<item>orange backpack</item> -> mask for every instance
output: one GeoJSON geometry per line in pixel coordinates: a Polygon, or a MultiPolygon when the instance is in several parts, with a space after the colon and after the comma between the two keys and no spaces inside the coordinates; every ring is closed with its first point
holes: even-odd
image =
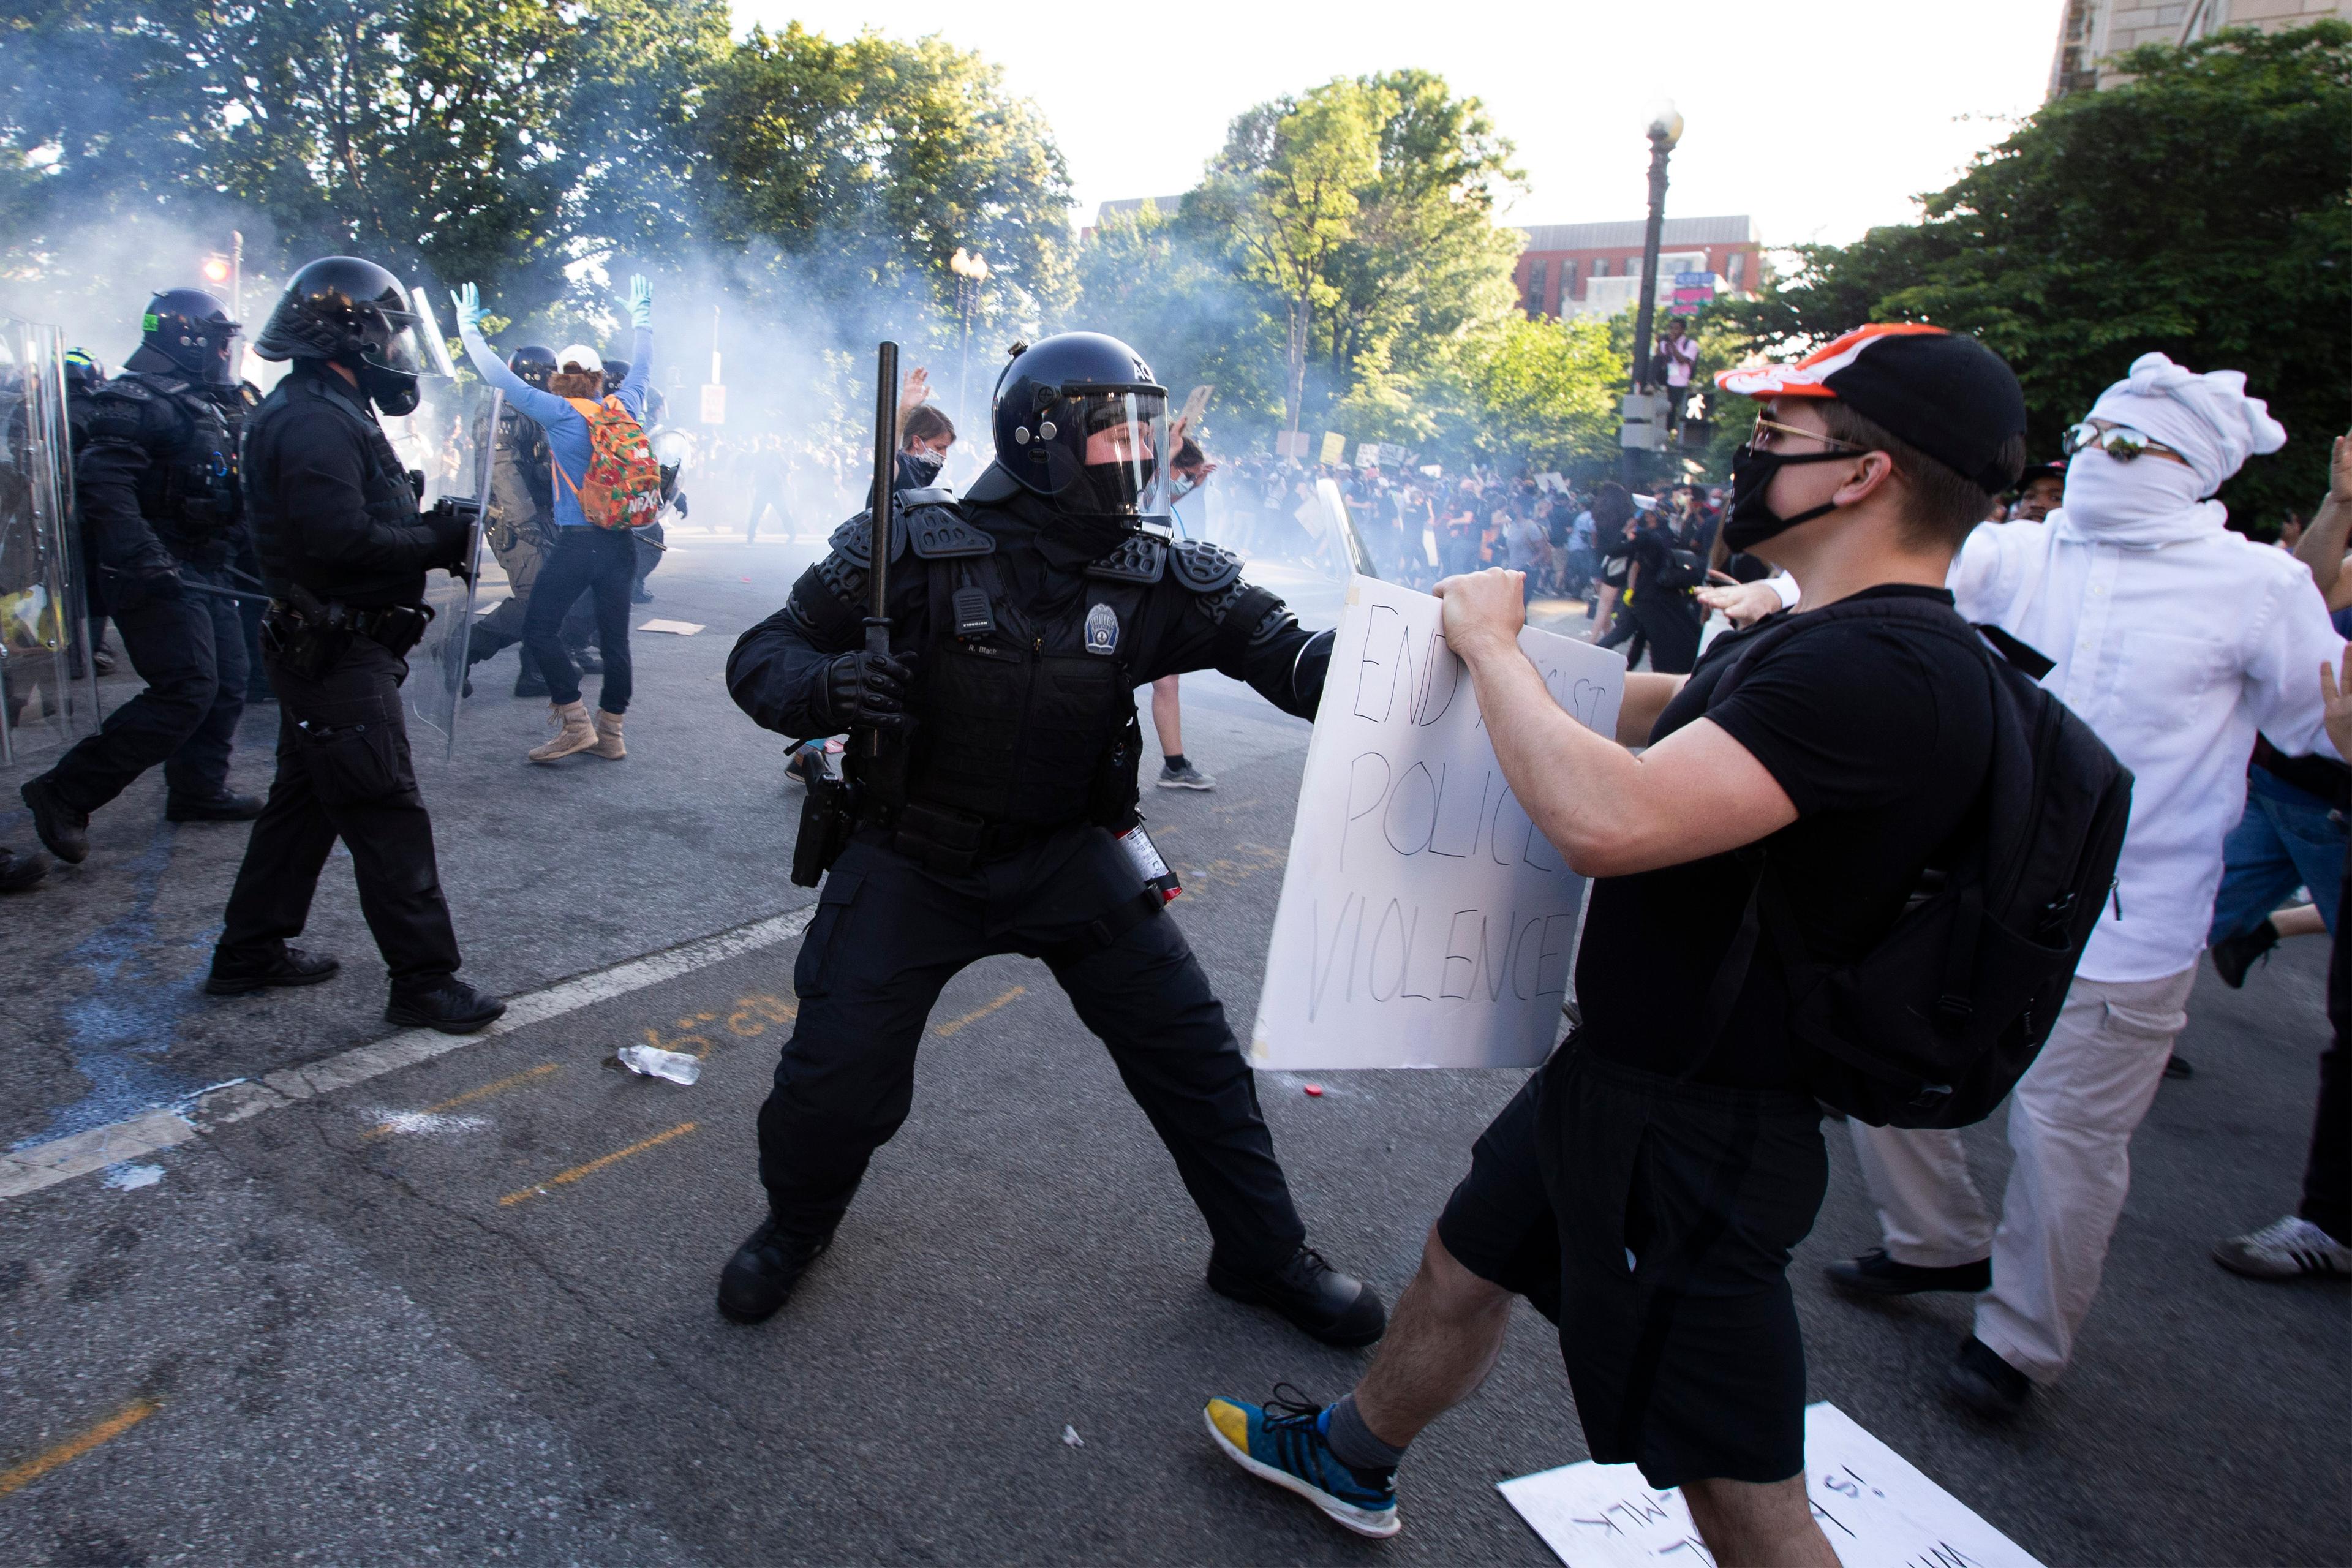
{"type": "Polygon", "coordinates": [[[575,494],[586,521],[600,528],[613,530],[642,527],[654,521],[661,505],[662,473],[642,426],[614,395],[597,404],[580,398],[566,399],[588,420],[592,441],[591,461],[583,482],[574,486],[558,460],[550,459],[556,477],[575,494]]]}

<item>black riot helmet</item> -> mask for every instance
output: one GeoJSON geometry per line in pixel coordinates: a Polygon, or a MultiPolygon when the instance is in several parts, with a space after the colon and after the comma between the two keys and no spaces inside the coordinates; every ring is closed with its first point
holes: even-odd
{"type": "Polygon", "coordinates": [[[67,350],[64,360],[64,371],[69,395],[93,393],[108,380],[103,364],[85,349],[74,346],[67,350]]]}
{"type": "Polygon", "coordinates": [[[508,367],[525,384],[541,391],[547,390],[549,378],[557,369],[553,351],[542,345],[531,344],[518,349],[509,357],[508,367]]]}
{"type": "Polygon", "coordinates": [[[630,361],[614,359],[605,359],[601,362],[604,395],[610,396],[616,392],[631,373],[632,366],[630,361]]]}
{"type": "Polygon", "coordinates": [[[1102,333],[1076,332],[1055,335],[1031,346],[1019,345],[998,380],[992,406],[996,461],[1022,485],[1072,515],[1135,523],[1169,517],[1164,467],[1157,458],[1168,447],[1167,395],[1150,367],[1129,345],[1102,333]]]}
{"type": "Polygon", "coordinates": [[[142,318],[142,347],[161,355],[204,386],[233,386],[236,380],[233,367],[233,342],[242,330],[221,300],[205,291],[190,289],[172,289],[156,294],[148,304],[142,318]]]}
{"type": "Polygon", "coordinates": [[[308,263],[292,278],[253,348],[264,359],[315,358],[337,363],[353,371],[362,390],[384,414],[398,416],[413,411],[420,400],[418,377],[428,358],[423,347],[420,315],[412,310],[406,291],[390,271],[371,261],[352,257],[329,257],[308,263]]]}

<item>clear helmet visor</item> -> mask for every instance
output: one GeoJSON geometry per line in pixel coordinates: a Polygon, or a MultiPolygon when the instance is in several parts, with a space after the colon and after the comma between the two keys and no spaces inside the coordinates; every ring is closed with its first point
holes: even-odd
{"type": "Polygon", "coordinates": [[[403,316],[388,311],[383,313],[394,329],[392,340],[383,352],[387,366],[409,374],[426,374],[456,381],[458,374],[445,337],[431,307],[430,290],[419,283],[409,288],[411,310],[403,316]]]}
{"type": "Polygon", "coordinates": [[[1170,425],[1164,391],[1135,388],[1098,391],[1070,388],[1062,410],[1084,437],[1081,456],[1085,487],[1097,513],[1143,522],[1168,523],[1171,519],[1173,497],[1169,484],[1170,425]]]}

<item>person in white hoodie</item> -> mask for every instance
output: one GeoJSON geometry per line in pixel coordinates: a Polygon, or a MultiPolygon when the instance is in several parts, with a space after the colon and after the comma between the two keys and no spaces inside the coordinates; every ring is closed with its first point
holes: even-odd
{"type": "Polygon", "coordinates": [[[2011,1097],[2007,1131],[2015,1156],[1998,1229],[1970,1178],[1957,1132],[1850,1127],[1881,1216],[1885,1248],[1829,1267],[1831,1279],[1852,1293],[1887,1296],[1938,1289],[1981,1291],[1971,1336],[1948,1371],[1947,1392],[1981,1415],[2011,1416],[2064,1370],[2091,1303],[2129,1184],[2128,1141],[2154,1099],[2196,974],[2222,868],[2223,840],[2243,808],[2246,761],[2259,730],[2284,752],[2337,754],[2324,732],[2318,668],[2340,662],[2345,647],[2306,568],[2225,528],[2226,509],[2211,497],[2249,456],[2277,451],[2286,436],[2235,371],[2198,374],[2148,353],[2068,433],[2063,505],[2042,521],[1979,526],[1955,563],[1949,584],[1967,619],[1998,626],[2055,662],[2042,682],[2089,724],[2137,777],[2116,884],[2046,1047],[2011,1097]]]}

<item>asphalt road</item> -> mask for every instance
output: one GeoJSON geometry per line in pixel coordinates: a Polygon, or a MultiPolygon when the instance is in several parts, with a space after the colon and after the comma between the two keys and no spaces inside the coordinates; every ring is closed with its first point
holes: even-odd
{"type": "MultiPolygon", "coordinates": [[[[839,1240],[778,1320],[744,1330],[711,1310],[715,1270],[759,1214],[751,1121],[793,1005],[789,976],[806,893],[786,880],[798,795],[781,780],[781,748],[727,703],[719,671],[734,633],[772,610],[808,547],[683,536],[644,614],[706,624],[696,637],[640,635],[628,763],[528,766],[545,707],[508,698],[513,655],[483,668],[454,764],[425,778],[470,979],[540,1001],[538,1021],[236,1121],[205,1113],[203,1136],[0,1203],[0,1563],[1550,1563],[1492,1485],[1585,1453],[1548,1325],[1523,1308],[1489,1386],[1417,1444],[1403,1477],[1404,1534],[1381,1547],[1355,1541],[1224,1465],[1200,1431],[1207,1394],[1264,1395],[1277,1378],[1333,1397],[1361,1366],[1204,1289],[1205,1237],[1157,1142],[1041,965],[993,960],[950,984],[926,1039],[913,1117],[875,1166],[839,1240]],[[647,1040],[704,1055],[701,1081],[683,1089],[606,1067],[618,1046],[647,1040]]],[[[1993,1430],[1945,1410],[1933,1384],[1967,1323],[1957,1300],[1858,1309],[1826,1293],[1820,1264],[1874,1243],[1874,1226],[1843,1136],[1832,1136],[1832,1195],[1794,1272],[1815,1398],[1831,1399],[2047,1563],[2240,1563],[2352,1561],[2343,1416],[2352,1402],[2348,1293],[2239,1281],[2206,1260],[2209,1243],[2290,1207],[2310,1112],[2324,948],[2300,942],[2234,994],[2206,977],[2181,1047],[2199,1076],[2167,1086],[2135,1146],[2137,1183],[2075,1368],[2020,1426],[1993,1430]]],[[[382,980],[342,868],[331,864],[311,933],[347,970],[316,990],[222,1004],[196,992],[244,830],[163,825],[153,776],[99,817],[90,861],[0,907],[0,1004],[16,1047],[0,1059],[0,1137],[20,1154],[239,1079],[257,1079],[383,1039],[382,980]]],[[[1516,1088],[1516,1073],[1403,1073],[1261,1078],[1262,1098],[1316,1244],[1394,1296],[1479,1127],[1516,1088]]],[[[1252,1016],[1307,730],[1213,675],[1186,681],[1187,749],[1220,787],[1146,803],[1188,890],[1175,910],[1239,1025],[1252,1016]]],[[[262,786],[274,713],[248,717],[237,778],[262,786]]],[[[1337,613],[1336,586],[1276,572],[1312,623],[1337,613]]],[[[1979,1175],[1997,1189],[2005,1159],[1996,1132],[1979,1130],[1979,1175]]],[[[0,815],[0,839],[30,837],[18,812],[0,815]]]]}

